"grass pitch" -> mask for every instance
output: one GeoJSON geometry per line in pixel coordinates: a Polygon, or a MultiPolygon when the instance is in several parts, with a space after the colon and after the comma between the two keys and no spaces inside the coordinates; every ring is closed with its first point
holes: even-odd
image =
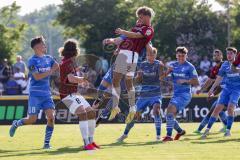
{"type": "MultiPolygon", "coordinates": [[[[212,159],[221,160],[240,160],[240,123],[235,123],[232,130],[232,137],[225,138],[222,133],[217,133],[221,126],[220,122],[215,124],[212,130],[212,133],[207,140],[199,140],[199,136],[191,133],[197,127],[198,123],[186,123],[180,125],[187,131],[187,135],[183,137],[180,141],[166,143],[156,142],[155,139],[155,129],[153,124],[136,124],[132,130],[127,140],[123,143],[116,143],[116,139],[121,135],[125,126],[124,124],[112,124],[100,125],[96,130],[96,134],[95,139],[97,143],[101,145],[102,149],[95,151],[89,152],[81,150],[83,145],[80,134],[78,125],[56,125],[52,140],[53,149],[47,151],[41,149],[43,143],[45,127],[44,125],[25,126],[18,129],[14,138],[10,138],[8,135],[9,126],[0,126],[0,160],[80,160],[143,160],[214,160],[212,159]]],[[[162,135],[165,135],[165,123],[162,127],[162,135]]]]}

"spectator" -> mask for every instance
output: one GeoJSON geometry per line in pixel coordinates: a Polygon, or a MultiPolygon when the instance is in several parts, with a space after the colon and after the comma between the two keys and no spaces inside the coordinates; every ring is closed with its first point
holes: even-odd
{"type": "Polygon", "coordinates": [[[106,73],[108,70],[109,66],[108,62],[104,57],[100,57],[99,60],[98,59],[95,65],[95,71],[98,73],[102,74],[102,75],[106,73]]]}
{"type": "Polygon", "coordinates": [[[95,71],[98,73],[96,83],[95,81],[95,86],[98,86],[100,83],[102,79],[102,78],[108,70],[109,66],[108,61],[102,57],[100,57],[97,61],[95,65],[95,71]]]}
{"type": "Polygon", "coordinates": [[[0,97],[4,91],[4,87],[2,83],[0,81],[0,97]]]}
{"type": "Polygon", "coordinates": [[[199,78],[199,82],[201,87],[202,86],[208,78],[208,77],[205,73],[204,71],[200,71],[199,78]]]}
{"type": "Polygon", "coordinates": [[[204,56],[203,60],[200,62],[200,69],[204,71],[205,73],[209,71],[211,65],[210,61],[209,61],[207,56],[204,56]]]}
{"type": "Polygon", "coordinates": [[[13,76],[13,77],[16,81],[18,85],[20,85],[22,90],[24,90],[26,88],[27,84],[26,77],[25,79],[25,75],[22,71],[21,73],[21,69],[17,67],[16,70],[16,71],[13,76]]]}
{"type": "Polygon", "coordinates": [[[26,65],[24,61],[22,61],[22,56],[18,55],[17,56],[17,61],[13,66],[14,74],[16,72],[17,68],[20,68],[20,72],[24,73],[25,75],[26,71],[26,65]]]}
{"type": "Polygon", "coordinates": [[[8,60],[6,59],[5,58],[0,66],[0,81],[4,84],[8,81],[12,74],[12,70],[11,66],[8,65],[8,60]]]}

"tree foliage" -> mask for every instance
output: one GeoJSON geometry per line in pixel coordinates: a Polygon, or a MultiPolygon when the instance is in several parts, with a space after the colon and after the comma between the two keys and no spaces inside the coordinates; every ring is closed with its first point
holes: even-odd
{"type": "Polygon", "coordinates": [[[23,34],[26,27],[26,24],[20,22],[18,18],[17,14],[19,11],[20,7],[16,5],[16,3],[15,1],[12,5],[8,6],[6,6],[0,9],[0,58],[1,60],[5,58],[9,59],[10,61],[14,61],[15,57],[14,56],[20,49],[20,45],[22,37],[23,34]]]}

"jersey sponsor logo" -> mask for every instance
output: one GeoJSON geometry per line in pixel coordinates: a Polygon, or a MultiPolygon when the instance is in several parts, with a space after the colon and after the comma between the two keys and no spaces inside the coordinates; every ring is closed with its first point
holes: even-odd
{"type": "Polygon", "coordinates": [[[185,74],[181,73],[173,73],[174,76],[179,77],[185,77],[185,74]]]}
{"type": "Polygon", "coordinates": [[[240,74],[238,73],[229,73],[228,72],[227,77],[236,77],[240,76],[240,74]]]}
{"type": "Polygon", "coordinates": [[[35,70],[35,66],[33,65],[32,64],[29,68],[30,71],[34,71],[35,70]]]}
{"type": "Polygon", "coordinates": [[[52,68],[50,67],[46,67],[44,68],[40,68],[38,69],[40,73],[41,72],[46,72],[50,70],[52,68]]]}
{"type": "Polygon", "coordinates": [[[149,36],[150,36],[152,32],[151,31],[149,28],[146,32],[146,35],[149,36]]]}

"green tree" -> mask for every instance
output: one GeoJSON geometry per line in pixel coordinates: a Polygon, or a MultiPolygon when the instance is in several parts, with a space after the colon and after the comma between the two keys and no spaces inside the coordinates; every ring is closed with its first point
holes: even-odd
{"type": "Polygon", "coordinates": [[[0,10],[0,54],[0,58],[1,60],[5,58],[9,59],[12,63],[15,59],[15,56],[14,56],[20,49],[20,44],[22,37],[23,32],[24,34],[24,29],[26,28],[26,24],[20,22],[18,17],[17,14],[19,11],[20,7],[16,5],[16,2],[15,2],[9,6],[2,7],[0,10]]]}
{"type": "Polygon", "coordinates": [[[134,7],[132,1],[112,0],[68,0],[63,0],[63,5],[60,6],[61,10],[58,15],[58,18],[59,24],[63,24],[66,28],[65,35],[74,37],[81,40],[82,47],[86,49],[86,53],[93,53],[98,55],[102,55],[103,50],[102,49],[102,39],[109,37],[115,37],[114,32],[116,28],[121,27],[128,29],[130,29],[130,26],[133,25],[135,19],[133,15],[128,9],[134,7]]]}
{"type": "Polygon", "coordinates": [[[49,54],[57,58],[59,57],[58,52],[58,48],[62,46],[63,44],[63,35],[62,37],[63,27],[60,25],[56,25],[54,24],[58,11],[58,7],[54,5],[50,5],[45,7],[38,11],[35,11],[26,15],[22,16],[21,19],[24,22],[28,24],[28,27],[24,35],[24,38],[22,42],[22,51],[18,53],[23,56],[25,60],[33,54],[33,52],[30,46],[30,42],[32,38],[39,35],[43,35],[46,39],[48,54],[49,54]]]}

